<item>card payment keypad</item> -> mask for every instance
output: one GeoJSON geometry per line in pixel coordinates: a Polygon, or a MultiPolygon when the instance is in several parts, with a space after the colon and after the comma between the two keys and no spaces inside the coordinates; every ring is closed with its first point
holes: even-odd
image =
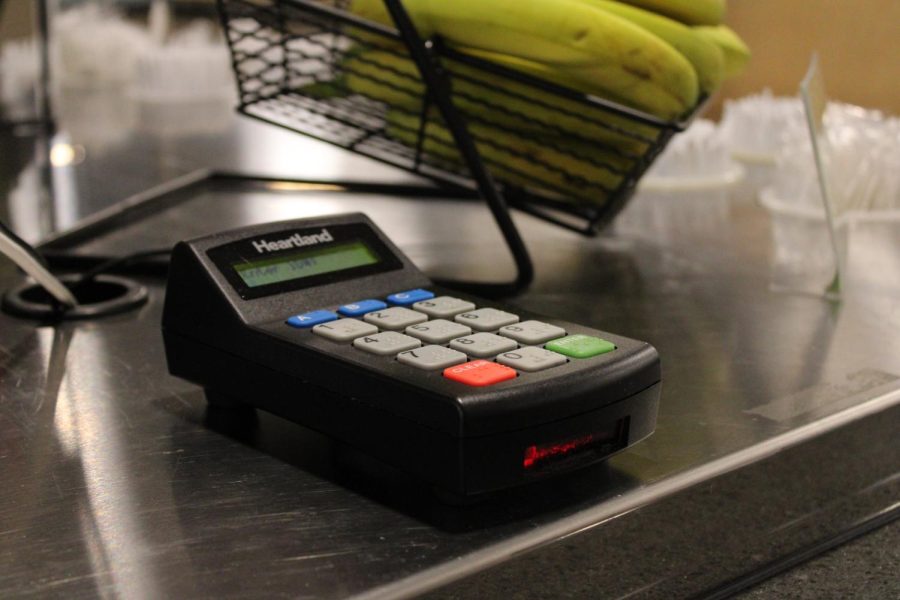
{"type": "Polygon", "coordinates": [[[390,357],[411,368],[439,372],[448,379],[470,386],[488,386],[512,379],[523,373],[528,374],[565,365],[570,359],[583,360],[615,351],[616,346],[607,340],[580,334],[569,335],[562,327],[536,320],[521,321],[517,314],[489,307],[478,307],[469,301],[449,296],[436,297],[428,290],[416,289],[389,294],[385,299],[367,299],[350,302],[332,310],[322,309],[288,317],[286,324],[292,327],[310,330],[312,334],[340,344],[350,344],[356,350],[383,357],[390,357]]]}

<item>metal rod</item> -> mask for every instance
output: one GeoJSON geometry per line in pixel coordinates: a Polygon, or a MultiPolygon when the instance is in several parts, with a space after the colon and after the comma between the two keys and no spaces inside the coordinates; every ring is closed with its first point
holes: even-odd
{"type": "Polygon", "coordinates": [[[53,121],[50,93],[51,79],[50,54],[49,49],[50,39],[49,12],[46,0],[39,0],[35,3],[38,40],[38,46],[40,65],[38,99],[39,103],[38,116],[45,130],[46,139],[51,139],[55,132],[55,125],[53,121]]]}
{"type": "Polygon", "coordinates": [[[444,285],[486,296],[502,296],[515,294],[527,288],[533,280],[534,270],[528,251],[513,221],[507,204],[485,166],[463,118],[453,103],[451,93],[451,84],[431,49],[433,45],[428,44],[422,39],[400,0],[383,0],[425,83],[428,95],[438,108],[483,198],[487,204],[508,246],[516,265],[517,275],[513,281],[505,284],[453,281],[437,281],[444,285]]]}
{"type": "Polygon", "coordinates": [[[50,160],[50,154],[54,138],[57,132],[53,112],[51,93],[52,69],[50,53],[50,14],[47,0],[36,0],[35,5],[35,21],[40,72],[35,92],[37,104],[37,117],[39,124],[35,138],[35,161],[41,185],[37,201],[41,207],[43,224],[51,230],[59,229],[53,173],[53,167],[50,160]]]}

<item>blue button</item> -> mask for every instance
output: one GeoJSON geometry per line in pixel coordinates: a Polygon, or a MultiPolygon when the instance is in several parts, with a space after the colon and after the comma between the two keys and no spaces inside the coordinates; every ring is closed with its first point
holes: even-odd
{"type": "Polygon", "coordinates": [[[395,305],[406,306],[417,302],[434,298],[434,294],[432,292],[422,289],[414,289],[389,295],[386,300],[395,305]]]}
{"type": "Polygon", "coordinates": [[[333,321],[338,319],[338,315],[333,312],[325,310],[318,310],[290,317],[287,321],[288,325],[298,328],[309,328],[322,323],[333,321]]]}
{"type": "Polygon", "coordinates": [[[344,305],[338,308],[338,312],[345,316],[360,316],[370,312],[383,309],[387,307],[387,304],[379,300],[371,299],[367,299],[344,305]]]}

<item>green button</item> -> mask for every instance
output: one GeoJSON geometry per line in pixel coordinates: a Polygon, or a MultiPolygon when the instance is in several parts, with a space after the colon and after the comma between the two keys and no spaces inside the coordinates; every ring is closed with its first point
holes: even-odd
{"type": "Polygon", "coordinates": [[[606,353],[615,350],[616,346],[612,343],[606,340],[600,338],[578,334],[551,341],[545,345],[546,349],[569,357],[583,359],[606,353]]]}

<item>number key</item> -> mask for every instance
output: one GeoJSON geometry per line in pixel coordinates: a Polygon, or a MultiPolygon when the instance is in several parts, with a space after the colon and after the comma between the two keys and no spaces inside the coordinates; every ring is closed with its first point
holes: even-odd
{"type": "Polygon", "coordinates": [[[353,343],[354,347],[378,355],[392,355],[421,346],[421,342],[417,339],[395,332],[387,331],[368,336],[364,336],[356,339],[353,343]]]}
{"type": "Polygon", "coordinates": [[[513,339],[524,345],[539,345],[566,336],[565,330],[559,327],[546,323],[534,320],[530,320],[523,322],[505,326],[500,328],[498,332],[499,335],[513,339]]]}
{"type": "Polygon", "coordinates": [[[470,326],[473,330],[480,331],[493,331],[505,326],[510,325],[519,321],[519,317],[514,314],[492,308],[484,308],[460,314],[455,317],[454,321],[470,326]]]}
{"type": "Polygon", "coordinates": [[[568,361],[563,355],[540,348],[534,347],[525,347],[520,349],[502,353],[496,357],[497,362],[521,371],[530,372],[534,372],[564,364],[568,361]]]}
{"type": "Polygon", "coordinates": [[[372,324],[381,329],[395,331],[400,331],[411,325],[414,325],[426,321],[428,317],[421,313],[407,308],[399,307],[392,307],[387,309],[367,313],[364,317],[365,321],[372,324]]]}
{"type": "Polygon", "coordinates": [[[516,342],[510,339],[487,333],[474,333],[473,335],[455,339],[450,342],[450,348],[463,352],[470,356],[481,358],[493,357],[502,352],[513,350],[517,348],[516,342]]]}
{"type": "Polygon", "coordinates": [[[417,302],[411,306],[413,309],[426,314],[430,317],[436,319],[446,319],[467,311],[471,311],[475,309],[475,304],[458,298],[447,296],[441,296],[434,299],[417,302]]]}
{"type": "Polygon", "coordinates": [[[468,327],[462,324],[449,321],[442,319],[436,319],[407,327],[405,331],[406,334],[417,338],[428,344],[445,344],[453,339],[470,334],[473,331],[468,327]]]}
{"type": "Polygon", "coordinates": [[[466,362],[467,356],[460,352],[442,346],[434,345],[429,345],[423,347],[398,353],[397,358],[399,362],[424,370],[436,370],[443,369],[466,362]]]}
{"type": "Polygon", "coordinates": [[[342,319],[317,325],[312,329],[313,333],[336,342],[349,342],[359,337],[374,334],[378,332],[378,328],[371,324],[360,321],[356,319],[342,319]]]}

